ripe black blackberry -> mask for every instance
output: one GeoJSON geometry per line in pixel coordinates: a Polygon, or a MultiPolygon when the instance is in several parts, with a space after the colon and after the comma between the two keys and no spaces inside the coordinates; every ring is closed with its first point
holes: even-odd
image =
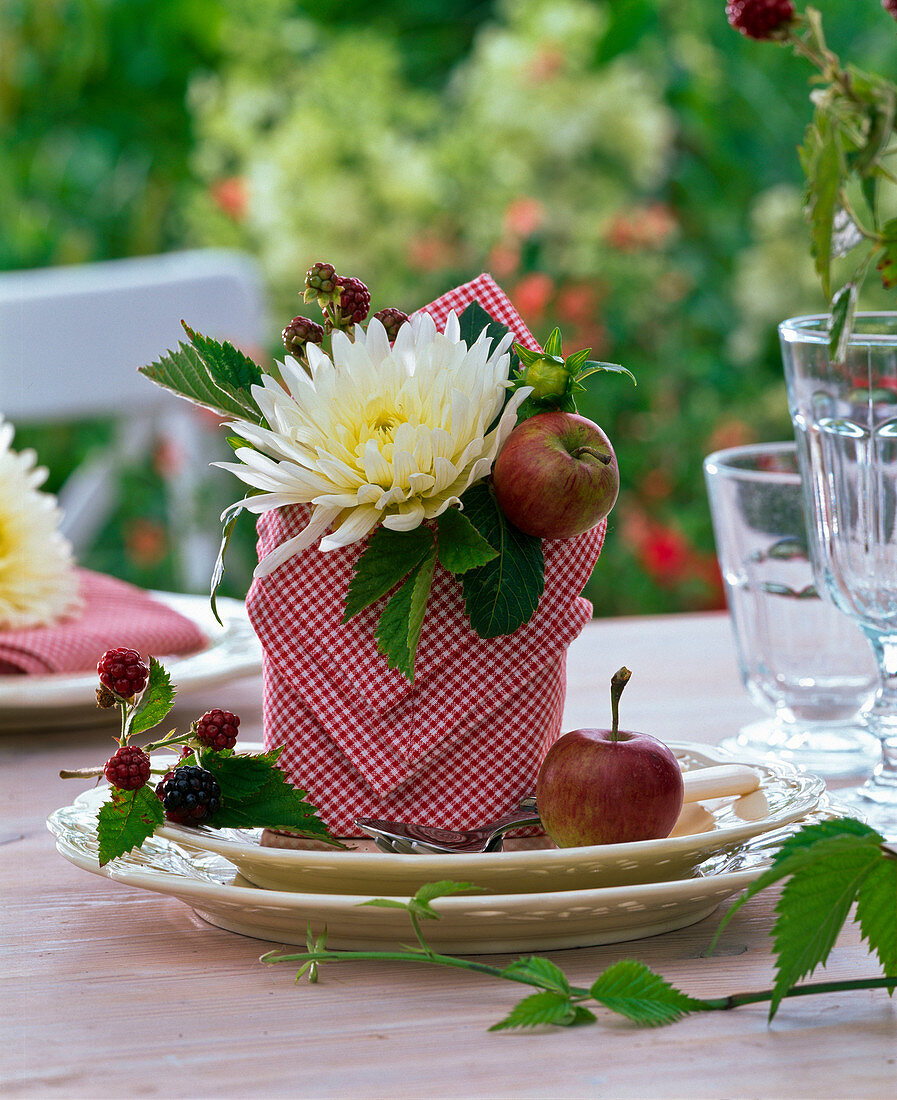
{"type": "Polygon", "coordinates": [[[120,747],[106,763],[104,767],[104,774],[110,785],[123,790],[135,790],[145,785],[149,781],[151,765],[149,756],[139,747],[126,745],[120,747]]]}
{"type": "Polygon", "coordinates": [[[230,712],[219,709],[213,709],[202,716],[196,723],[195,736],[202,744],[217,750],[232,749],[236,743],[240,721],[239,717],[230,712]]]}
{"type": "Polygon", "coordinates": [[[367,316],[370,308],[370,291],[362,281],[353,277],[340,277],[337,281],[340,289],[339,310],[339,318],[342,323],[362,323],[367,316]]]}
{"type": "Polygon", "coordinates": [[[323,344],[325,332],[323,326],[305,317],[297,316],[284,328],[282,335],[284,346],[287,353],[301,359],[304,355],[304,350],[307,343],[323,344]]]}
{"type": "Polygon", "coordinates": [[[325,262],[316,262],[307,272],[305,280],[306,289],[313,292],[317,295],[325,296],[334,294],[337,289],[337,278],[333,265],[325,262]]]}
{"type": "Polygon", "coordinates": [[[210,772],[197,766],[183,765],[166,774],[156,788],[156,793],[162,802],[166,818],[174,823],[193,825],[201,824],[220,808],[221,794],[219,783],[210,772]]]}
{"type": "Polygon", "coordinates": [[[100,659],[97,665],[97,670],[101,684],[120,698],[128,699],[142,691],[146,685],[149,674],[148,667],[135,650],[122,647],[107,651],[100,659]]]}
{"type": "Polygon", "coordinates": [[[402,311],[394,307],[388,307],[374,314],[375,318],[381,321],[385,329],[391,343],[396,339],[400,327],[404,324],[409,322],[409,316],[402,311]]]}
{"type": "Polygon", "coordinates": [[[795,18],[795,8],[792,0],[729,0],[726,6],[726,13],[729,24],[744,35],[759,40],[774,38],[795,18]]]}

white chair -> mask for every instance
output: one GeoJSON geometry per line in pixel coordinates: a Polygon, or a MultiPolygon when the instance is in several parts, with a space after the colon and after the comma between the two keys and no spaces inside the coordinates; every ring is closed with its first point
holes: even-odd
{"type": "Polygon", "coordinates": [[[119,461],[139,455],[161,431],[186,458],[169,495],[171,529],[176,532],[181,582],[189,591],[206,589],[218,544],[217,517],[196,516],[195,499],[209,459],[190,404],[149,382],[137,371],[186,339],[180,319],[206,335],[231,341],[247,350],[263,347],[265,327],[261,276],[257,264],[244,254],[223,250],[199,250],[82,265],[0,273],[0,412],[13,423],[47,422],[91,416],[114,416],[119,423],[114,446],[97,454],[69,475],[60,494],[64,531],[78,553],[88,545],[116,504],[113,471],[119,461]]]}

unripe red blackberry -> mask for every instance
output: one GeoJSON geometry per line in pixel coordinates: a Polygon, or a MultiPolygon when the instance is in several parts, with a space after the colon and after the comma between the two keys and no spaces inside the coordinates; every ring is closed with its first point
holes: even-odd
{"type": "Polygon", "coordinates": [[[149,674],[148,668],[136,651],[128,648],[120,648],[106,652],[97,664],[97,670],[101,684],[120,698],[128,699],[142,691],[146,685],[149,674]]]}
{"type": "Polygon", "coordinates": [[[409,322],[410,318],[406,313],[394,307],[387,307],[374,314],[374,317],[382,322],[391,343],[396,339],[400,327],[409,322]]]}
{"type": "Polygon", "coordinates": [[[882,7],[893,17],[897,20],[897,0],[882,0],[882,7]]]}
{"type": "Polygon", "coordinates": [[[151,765],[149,756],[139,747],[127,745],[119,748],[104,766],[104,774],[110,785],[123,790],[135,790],[146,784],[150,776],[151,765]]]}
{"type": "Polygon", "coordinates": [[[220,808],[221,794],[219,783],[210,772],[197,766],[183,765],[166,774],[156,788],[156,794],[162,801],[167,819],[178,824],[199,825],[220,808]]]}
{"type": "Polygon", "coordinates": [[[795,18],[795,8],[792,0],[728,0],[726,7],[726,14],[729,24],[741,33],[754,39],[763,40],[781,36],[785,28],[795,18]]]}
{"type": "Polygon", "coordinates": [[[307,343],[323,344],[325,332],[323,326],[305,317],[297,316],[284,328],[282,335],[284,346],[287,353],[299,359],[304,358],[304,350],[307,343]]]}
{"type": "Polygon", "coordinates": [[[370,306],[370,291],[362,281],[353,277],[339,277],[338,284],[340,288],[339,311],[339,318],[342,323],[353,323],[360,324],[366,319],[370,306]]]}
{"type": "Polygon", "coordinates": [[[308,291],[312,291],[317,296],[326,296],[333,295],[337,289],[337,278],[333,265],[325,262],[316,262],[307,272],[305,280],[305,286],[308,291]]]}
{"type": "Polygon", "coordinates": [[[213,709],[202,716],[196,723],[195,736],[202,744],[217,750],[232,749],[236,743],[240,721],[239,717],[230,712],[219,709],[213,709]]]}

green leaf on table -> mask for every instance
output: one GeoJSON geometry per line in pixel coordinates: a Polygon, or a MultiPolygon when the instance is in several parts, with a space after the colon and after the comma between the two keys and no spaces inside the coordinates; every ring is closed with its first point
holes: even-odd
{"type": "Polygon", "coordinates": [[[440,881],[423,884],[406,903],[390,898],[374,898],[359,904],[376,907],[403,909],[413,915],[426,919],[439,919],[441,915],[431,907],[430,903],[437,898],[462,893],[468,893],[486,889],[472,883],[449,880],[440,881]]]}
{"type": "Polygon", "coordinates": [[[99,845],[99,862],[101,866],[141,845],[163,822],[164,814],[162,804],[153,787],[147,784],[137,790],[129,791],[112,788],[110,801],[104,803],[99,809],[97,833],[99,845]]]}
{"type": "Polygon", "coordinates": [[[238,801],[260,790],[268,780],[280,754],[279,750],[258,754],[238,754],[231,750],[217,750],[205,748],[198,755],[198,764],[213,775],[219,784],[223,801],[229,803],[233,800],[238,801]]]}
{"type": "Polygon", "coordinates": [[[859,885],[857,893],[855,921],[859,924],[862,936],[877,955],[885,975],[897,975],[897,859],[886,857],[882,852],[882,857],[872,864],[868,874],[859,885]]]}
{"type": "Polygon", "coordinates": [[[807,187],[804,205],[804,212],[810,228],[811,249],[826,299],[831,298],[830,279],[832,244],[835,217],[838,210],[838,194],[842,179],[842,166],[834,124],[824,112],[817,110],[814,120],[806,129],[803,146],[799,150],[801,163],[806,177],[807,187]]]}
{"type": "Polygon", "coordinates": [[[573,1003],[570,995],[552,990],[543,990],[526,997],[515,1005],[509,1014],[503,1019],[489,1028],[490,1031],[547,1026],[570,1026],[580,1023],[589,1022],[595,1018],[592,1014],[573,1003]]]}
{"type": "Polygon", "coordinates": [[[410,531],[394,531],[382,526],[376,529],[354,568],[354,574],[347,591],[343,623],[347,622],[357,614],[387,594],[426,559],[434,547],[434,535],[431,529],[422,525],[410,531]]]}
{"type": "Polygon", "coordinates": [[[461,509],[452,506],[437,518],[438,548],[438,560],[445,569],[455,575],[460,575],[471,569],[485,564],[498,556],[498,551],[483,537],[461,509]]]}
{"type": "Polygon", "coordinates": [[[642,1026],[660,1026],[672,1023],[692,1012],[708,1010],[710,1006],[681,992],[642,963],[632,960],[623,960],[604,971],[590,988],[591,995],[600,1004],[642,1026]]]}
{"type": "Polygon", "coordinates": [[[127,731],[130,736],[143,732],[158,725],[173,708],[176,690],[170,681],[170,675],[161,663],[154,657],[150,657],[150,667],[147,685],[137,704],[131,712],[128,724],[127,731]]]}
{"type": "MultiPolygon", "coordinates": [[[[288,829],[311,839],[321,840],[339,847],[343,846],[333,838],[314,807],[305,801],[305,792],[291,785],[282,771],[268,759],[266,763],[267,775],[261,785],[237,797],[226,798],[223,794],[221,807],[203,823],[214,828],[263,828],[288,829]]],[[[270,758],[271,754],[261,754],[256,759],[270,758]]],[[[228,782],[235,782],[233,774],[229,774],[228,782]]]]}
{"type": "Polygon", "coordinates": [[[564,972],[549,959],[539,956],[531,956],[524,958],[518,958],[502,970],[502,976],[514,980],[525,980],[531,984],[540,986],[544,989],[567,994],[570,992],[570,984],[564,972]]]}
{"type": "Polygon", "coordinates": [[[806,826],[783,843],[771,866],[728,911],[716,933],[711,949],[731,917],[751,896],[783,879],[788,879],[776,907],[777,919],[773,931],[777,975],[769,1015],[772,1020],[784,995],[801,978],[825,962],[852,908],[862,892],[865,901],[856,918],[876,937],[872,945],[883,962],[891,957],[895,920],[894,891],[887,897],[890,882],[894,881],[886,872],[879,877],[877,866],[887,860],[880,847],[882,836],[854,818],[839,818],[806,826]]]}
{"type": "Polygon", "coordinates": [[[481,482],[468,489],[462,496],[465,515],[499,555],[491,561],[462,574],[462,588],[466,611],[473,629],[481,638],[491,638],[512,633],[532,618],[544,589],[544,560],[540,539],[525,534],[509,523],[498,507],[489,483],[481,482]]]}
{"type": "Polygon", "coordinates": [[[436,547],[431,535],[431,545],[428,554],[410,574],[400,588],[391,598],[381,614],[375,634],[379,650],[387,659],[388,667],[399,669],[413,685],[416,650],[423,623],[437,558],[436,547]]]}

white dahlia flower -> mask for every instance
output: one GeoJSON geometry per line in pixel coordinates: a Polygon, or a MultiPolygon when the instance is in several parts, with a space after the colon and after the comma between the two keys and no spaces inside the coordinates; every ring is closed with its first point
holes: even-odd
{"type": "Polygon", "coordinates": [[[363,540],[378,525],[405,532],[457,505],[464,490],[488,474],[496,454],[516,422],[517,408],[531,389],[518,389],[501,411],[508,386],[510,333],[494,349],[484,330],[470,349],[461,338],[457,315],[451,313],[441,334],[429,314],[421,313],[400,328],[393,347],[376,317],[365,331],[357,326],[354,342],[339,330],[332,334],[332,360],[315,344],[307,345],[310,373],[288,356],[282,370],[283,385],[268,375],[251,391],[268,427],[237,421],[229,426],[250,445],[235,450],[240,463],[219,463],[260,492],[242,501],[248,510],[258,513],[296,502],[313,505],[310,521],[301,533],[280,545],[259,563],[255,576],[266,575],[319,539],[323,552],[363,540]]]}
{"type": "Polygon", "coordinates": [[[47,469],[35,466],[36,456],[32,450],[12,452],[13,426],[0,419],[0,629],[18,629],[48,624],[78,608],[78,583],[70,544],[58,530],[60,514],[54,496],[37,490],[47,477],[47,469]]]}

